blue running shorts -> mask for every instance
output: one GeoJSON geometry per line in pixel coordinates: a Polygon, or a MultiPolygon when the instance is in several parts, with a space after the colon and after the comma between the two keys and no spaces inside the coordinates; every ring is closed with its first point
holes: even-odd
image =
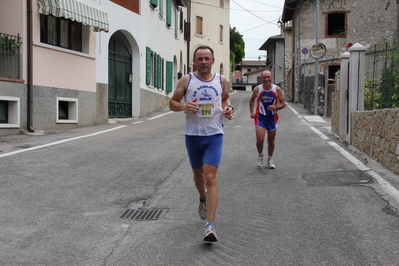
{"type": "Polygon", "coordinates": [[[279,119],[277,115],[278,114],[273,115],[269,115],[267,116],[260,114],[258,114],[256,119],[255,120],[255,126],[258,126],[266,129],[268,132],[276,130],[279,125],[279,119]]]}
{"type": "Polygon", "coordinates": [[[217,134],[210,136],[195,136],[185,135],[185,139],[186,147],[192,169],[197,169],[201,167],[205,164],[211,165],[219,167],[222,155],[222,152],[224,136],[223,134],[217,134]]]}

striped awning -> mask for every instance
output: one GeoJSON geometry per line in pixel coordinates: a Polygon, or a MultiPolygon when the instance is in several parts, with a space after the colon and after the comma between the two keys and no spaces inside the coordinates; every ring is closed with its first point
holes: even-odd
{"type": "Polygon", "coordinates": [[[107,14],[97,3],[90,0],[38,0],[39,9],[39,13],[46,15],[52,15],[56,17],[62,17],[76,21],[85,25],[91,26],[95,27],[95,30],[108,32],[109,27],[108,22],[107,14]]]}

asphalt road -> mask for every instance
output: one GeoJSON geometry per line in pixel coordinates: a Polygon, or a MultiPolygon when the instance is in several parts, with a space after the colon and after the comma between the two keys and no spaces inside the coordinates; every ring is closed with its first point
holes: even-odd
{"type": "Polygon", "coordinates": [[[115,119],[106,124],[60,132],[50,132],[4,137],[0,139],[0,265],[399,265],[399,177],[394,175],[366,156],[340,142],[331,132],[329,119],[309,115],[302,107],[293,103],[279,112],[282,124],[278,130],[274,159],[277,169],[257,168],[254,127],[248,109],[249,92],[239,91],[231,96],[236,109],[235,119],[225,123],[224,155],[218,175],[220,196],[216,224],[219,242],[214,244],[203,244],[202,239],[204,223],[197,214],[198,200],[184,144],[184,113],[171,113],[168,109],[152,113],[149,117],[129,119],[115,119]],[[165,209],[163,218],[156,220],[139,221],[120,218],[122,214],[128,208],[144,210],[165,209]]]}

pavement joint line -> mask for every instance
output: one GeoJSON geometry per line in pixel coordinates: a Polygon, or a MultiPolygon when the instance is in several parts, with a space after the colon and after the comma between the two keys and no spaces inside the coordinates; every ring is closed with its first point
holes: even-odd
{"type": "Polygon", "coordinates": [[[43,148],[60,144],[66,142],[79,139],[90,137],[101,134],[109,132],[115,130],[125,127],[126,127],[126,125],[122,125],[120,126],[102,131],[97,132],[90,134],[82,136],[76,137],[71,138],[58,141],[42,145],[16,151],[7,153],[0,155],[0,158],[9,156],[17,154],[28,151],[39,149],[43,148]]]}
{"type": "Polygon", "coordinates": [[[359,170],[363,171],[367,171],[377,182],[384,191],[391,196],[397,201],[399,202],[399,191],[383,178],[377,173],[369,168],[356,158],[337,144],[334,142],[328,142],[329,144],[345,157],[356,166],[359,170]]]}

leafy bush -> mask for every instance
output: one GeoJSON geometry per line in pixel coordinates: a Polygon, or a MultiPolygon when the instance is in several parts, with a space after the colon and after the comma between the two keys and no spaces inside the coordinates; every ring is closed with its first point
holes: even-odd
{"type": "Polygon", "coordinates": [[[370,110],[379,109],[379,105],[378,103],[381,96],[379,89],[378,79],[374,78],[376,79],[371,79],[366,81],[365,83],[364,100],[364,109],[366,110],[370,110]]]}
{"type": "Polygon", "coordinates": [[[396,51],[392,51],[389,57],[390,64],[387,67],[383,69],[381,78],[380,87],[380,96],[378,101],[379,109],[386,108],[395,108],[399,107],[399,53],[396,51]]]}
{"type": "Polygon", "coordinates": [[[0,47],[1,47],[3,51],[12,52],[10,53],[15,54],[19,47],[20,48],[22,44],[22,43],[17,41],[14,39],[7,36],[1,36],[0,39],[0,47]]]}

